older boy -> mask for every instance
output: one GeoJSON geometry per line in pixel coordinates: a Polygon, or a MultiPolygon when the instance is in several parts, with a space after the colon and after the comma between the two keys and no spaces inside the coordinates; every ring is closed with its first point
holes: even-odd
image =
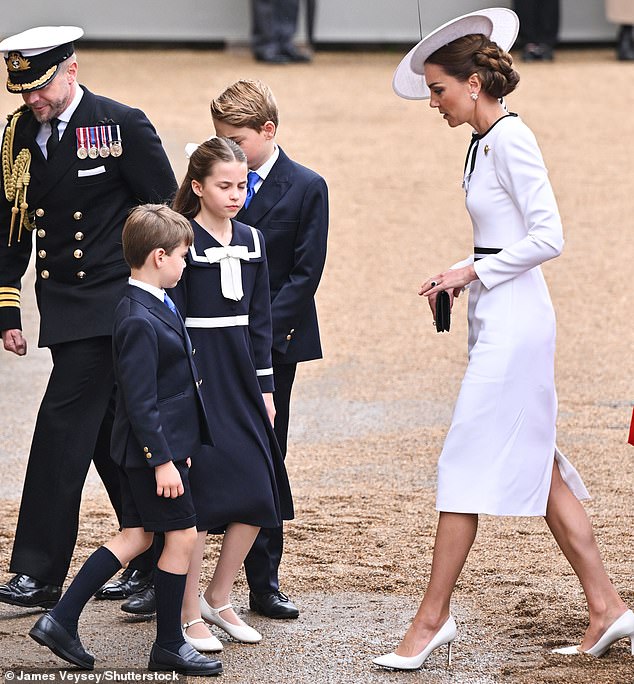
{"type": "Polygon", "coordinates": [[[196,519],[188,481],[188,467],[203,443],[211,441],[191,354],[191,347],[183,322],[163,289],[174,287],[180,278],[185,264],[184,258],[193,240],[193,232],[188,221],[164,205],[143,205],[132,211],[123,228],[123,252],[131,271],[128,288],[116,310],[113,337],[115,376],[119,392],[112,441],[112,458],[118,466],[122,493],[122,530],[90,556],[54,609],[39,619],[29,633],[32,638],[65,660],[84,669],[94,669],[94,656],[85,650],[77,633],[78,619],[87,601],[100,586],[139,553],[149,548],[155,532],[164,532],[165,543],[154,574],[157,610],[156,640],[150,652],[149,669],[175,671],[190,675],[216,675],[222,671],[221,663],[202,656],[184,641],[180,625],[180,612],[190,557],[196,537],[196,519]]]}
{"type": "MultiPolygon", "coordinates": [[[[279,120],[277,104],[271,90],[261,81],[239,80],[211,102],[211,112],[217,135],[233,139],[245,151],[249,166],[247,199],[236,219],[260,229],[265,237],[272,303],[273,339],[274,400],[276,409],[275,430],[283,455],[286,456],[291,391],[298,362],[321,358],[322,354],[314,296],[324,268],[328,227],[328,191],[324,179],[313,171],[291,160],[277,144],[275,138],[279,120]]],[[[283,532],[281,528],[261,530],[245,562],[245,569],[250,589],[249,601],[251,609],[270,618],[295,618],[300,614],[297,608],[279,588],[278,572],[283,548],[283,532]]]]}

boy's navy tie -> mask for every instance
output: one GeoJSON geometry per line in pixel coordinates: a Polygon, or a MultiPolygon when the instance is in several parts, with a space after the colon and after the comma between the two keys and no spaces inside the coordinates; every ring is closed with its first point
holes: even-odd
{"type": "Polygon", "coordinates": [[[251,201],[255,195],[255,186],[260,179],[260,177],[257,172],[253,171],[249,171],[247,177],[247,193],[244,205],[244,208],[248,208],[251,201]]]}

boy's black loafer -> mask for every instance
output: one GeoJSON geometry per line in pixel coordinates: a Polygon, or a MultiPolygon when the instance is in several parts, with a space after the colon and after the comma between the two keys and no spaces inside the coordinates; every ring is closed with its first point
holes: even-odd
{"type": "Polygon", "coordinates": [[[42,645],[47,646],[54,654],[84,670],[93,670],[95,660],[93,655],[85,650],[78,636],[74,637],[70,635],[66,629],[49,614],[42,615],[29,632],[29,636],[42,645]]]}

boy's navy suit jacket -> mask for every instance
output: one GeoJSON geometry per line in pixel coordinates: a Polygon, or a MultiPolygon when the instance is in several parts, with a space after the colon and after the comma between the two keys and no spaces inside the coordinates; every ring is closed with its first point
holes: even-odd
{"type": "Polygon", "coordinates": [[[236,219],[260,230],[265,239],[271,294],[271,309],[273,328],[273,363],[294,363],[321,358],[322,353],[316,308],[314,298],[325,264],[329,215],[328,190],[324,179],[315,172],[291,160],[279,147],[279,157],[248,207],[240,210],[236,219]]]}
{"type": "Polygon", "coordinates": [[[177,461],[196,456],[202,444],[213,444],[199,388],[200,382],[192,357],[192,347],[181,318],[174,315],[166,305],[149,292],[129,284],[125,293],[116,309],[113,336],[113,347],[115,378],[117,386],[117,404],[111,444],[111,456],[116,463],[127,468],[155,466],[171,461],[177,461]]]}

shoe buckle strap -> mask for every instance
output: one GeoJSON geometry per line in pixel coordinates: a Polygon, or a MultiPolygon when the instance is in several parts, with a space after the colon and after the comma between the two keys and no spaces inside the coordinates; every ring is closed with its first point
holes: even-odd
{"type": "Polygon", "coordinates": [[[202,618],[198,618],[191,621],[183,623],[182,626],[182,630],[186,630],[193,625],[200,623],[204,623],[204,621],[202,618]]]}

